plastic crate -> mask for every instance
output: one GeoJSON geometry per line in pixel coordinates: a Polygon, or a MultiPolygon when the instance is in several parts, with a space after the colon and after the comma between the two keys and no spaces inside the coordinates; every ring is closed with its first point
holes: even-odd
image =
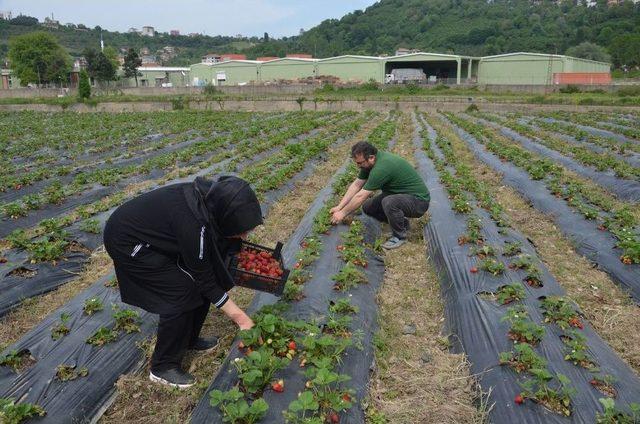
{"type": "Polygon", "coordinates": [[[227,258],[227,267],[234,280],[235,285],[269,293],[280,297],[284,291],[284,287],[289,275],[290,271],[284,268],[281,252],[283,245],[279,241],[274,249],[248,242],[242,240],[240,252],[248,248],[260,252],[262,251],[271,253],[273,258],[277,260],[284,273],[278,278],[263,275],[242,269],[238,268],[238,259],[235,254],[227,258]]]}

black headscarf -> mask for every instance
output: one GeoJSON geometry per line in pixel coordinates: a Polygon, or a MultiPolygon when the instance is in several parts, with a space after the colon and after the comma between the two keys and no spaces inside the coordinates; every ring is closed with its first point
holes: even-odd
{"type": "Polygon", "coordinates": [[[231,176],[222,176],[217,181],[212,183],[205,196],[205,205],[213,221],[216,225],[222,235],[226,237],[237,235],[250,230],[263,223],[262,213],[259,202],[253,190],[247,182],[237,177],[231,176]]]}

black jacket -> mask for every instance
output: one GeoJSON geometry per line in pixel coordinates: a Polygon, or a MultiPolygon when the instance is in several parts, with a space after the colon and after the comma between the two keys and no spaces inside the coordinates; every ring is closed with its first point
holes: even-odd
{"type": "Polygon", "coordinates": [[[246,182],[236,177],[221,177],[218,181],[212,182],[199,177],[192,183],[169,185],[141,195],[121,205],[110,217],[104,231],[105,246],[114,262],[123,301],[156,313],[184,312],[201,305],[204,298],[220,308],[228,298],[226,293],[233,285],[233,281],[225,266],[225,256],[237,248],[237,240],[226,238],[249,230],[262,223],[261,209],[254,192],[246,182]]]}

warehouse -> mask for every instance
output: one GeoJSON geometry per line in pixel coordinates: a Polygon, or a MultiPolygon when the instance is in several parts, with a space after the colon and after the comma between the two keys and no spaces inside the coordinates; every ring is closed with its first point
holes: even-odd
{"type": "Polygon", "coordinates": [[[478,83],[484,85],[544,85],[573,83],[574,84],[608,84],[611,80],[609,63],[600,62],[561,55],[556,55],[519,52],[485,57],[481,58],[478,74],[478,83]]]}
{"type": "Polygon", "coordinates": [[[265,82],[272,82],[280,80],[295,80],[308,78],[312,78],[316,76],[316,60],[303,58],[282,58],[261,63],[258,68],[260,81],[265,82]]]}
{"type": "Polygon", "coordinates": [[[379,57],[369,56],[346,55],[335,57],[317,60],[316,73],[316,77],[335,77],[344,82],[350,82],[361,83],[373,80],[380,82],[384,81],[384,63],[379,57]]]}
{"type": "Polygon", "coordinates": [[[429,82],[451,84],[460,84],[463,82],[474,82],[477,76],[480,59],[475,57],[445,54],[425,53],[411,53],[413,54],[400,55],[382,59],[384,63],[385,75],[395,75],[395,71],[401,69],[416,69],[422,71],[420,74],[425,76],[429,82]]]}
{"type": "Polygon", "coordinates": [[[260,62],[248,60],[230,60],[230,61],[214,63],[200,63],[192,65],[190,74],[192,86],[219,85],[240,85],[255,84],[260,82],[259,67],[260,62]]]}

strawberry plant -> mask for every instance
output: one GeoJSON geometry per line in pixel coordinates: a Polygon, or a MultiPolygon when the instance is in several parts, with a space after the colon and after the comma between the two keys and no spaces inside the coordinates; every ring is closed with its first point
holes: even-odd
{"type": "Polygon", "coordinates": [[[303,287],[300,283],[293,281],[288,280],[285,284],[282,296],[282,299],[289,302],[298,301],[304,298],[303,287]]]}
{"type": "Polygon", "coordinates": [[[576,392],[570,386],[571,382],[567,377],[561,374],[556,375],[558,382],[552,386],[551,383],[554,377],[548,370],[544,369],[535,368],[528,371],[533,375],[533,379],[524,381],[521,385],[524,390],[521,395],[525,399],[531,399],[543,405],[548,409],[562,415],[567,416],[571,416],[571,400],[570,396],[576,392]]]}
{"type": "Polygon", "coordinates": [[[328,234],[331,227],[331,218],[330,209],[328,206],[324,206],[318,213],[314,219],[312,229],[315,234],[328,234]]]}
{"type": "Polygon", "coordinates": [[[340,413],[352,407],[353,403],[352,397],[354,391],[339,389],[338,386],[342,383],[350,380],[349,375],[339,374],[325,367],[310,367],[305,373],[306,377],[310,379],[307,385],[313,393],[313,399],[319,404],[318,413],[320,417],[331,422],[336,422],[333,417],[340,413]]]}
{"type": "Polygon", "coordinates": [[[365,267],[367,266],[366,253],[364,247],[364,241],[362,235],[363,227],[361,221],[354,220],[351,224],[348,232],[343,233],[341,236],[343,240],[344,244],[337,248],[341,252],[341,256],[344,261],[358,266],[365,267]]]}
{"type": "Polygon", "coordinates": [[[540,342],[545,333],[545,329],[530,320],[526,311],[523,306],[515,306],[508,309],[506,314],[500,321],[508,321],[511,325],[508,335],[511,340],[520,343],[528,343],[532,345],[535,345],[540,342]]]}
{"type": "Polygon", "coordinates": [[[565,354],[564,359],[576,365],[592,370],[596,368],[597,366],[593,360],[587,352],[586,337],[576,330],[572,330],[568,334],[561,337],[562,340],[565,345],[565,354]]]}
{"type": "Polygon", "coordinates": [[[118,332],[112,329],[104,327],[101,327],[90,337],[86,340],[86,343],[91,344],[95,346],[102,346],[108,343],[114,342],[118,336],[118,332]]]}
{"type": "Polygon", "coordinates": [[[351,314],[355,314],[359,312],[359,307],[351,304],[350,298],[341,298],[334,302],[332,300],[330,303],[329,311],[334,314],[340,314],[344,315],[351,314]]]}
{"type": "Polygon", "coordinates": [[[26,249],[31,255],[32,262],[37,262],[54,261],[54,262],[63,256],[69,243],[65,238],[66,234],[62,233],[57,234],[52,233],[41,238],[29,243],[26,249]]]}
{"type": "Polygon", "coordinates": [[[28,208],[21,203],[17,202],[12,202],[2,205],[2,211],[5,216],[12,219],[17,219],[27,215],[28,208]]]}
{"type": "Polygon", "coordinates": [[[503,273],[505,269],[505,265],[501,262],[495,259],[491,258],[486,258],[480,262],[480,269],[490,273],[495,276],[499,275],[503,273]]]}
{"type": "Polygon", "coordinates": [[[578,314],[565,298],[558,296],[549,296],[541,299],[541,307],[543,310],[543,315],[545,318],[545,322],[556,323],[560,328],[565,329],[572,327],[583,329],[583,325],[578,314]]]}
{"type": "Polygon", "coordinates": [[[100,223],[97,219],[88,219],[83,221],[80,225],[80,229],[85,232],[96,234],[98,234],[101,232],[100,223]]]}
{"type": "Polygon", "coordinates": [[[24,229],[16,229],[9,234],[6,238],[12,248],[19,249],[25,249],[30,245],[30,240],[26,233],[24,229]]]}
{"type": "Polygon", "coordinates": [[[514,344],[514,350],[511,352],[502,352],[500,355],[500,365],[508,365],[519,373],[528,371],[535,368],[546,368],[547,363],[545,359],[538,355],[529,344],[523,343],[514,344]]]}
{"type": "Polygon", "coordinates": [[[468,243],[472,243],[481,244],[485,241],[481,234],[482,224],[481,218],[475,215],[471,215],[467,220],[467,233],[463,235],[458,238],[458,242],[460,245],[468,243]]]}
{"type": "Polygon", "coordinates": [[[89,316],[94,314],[95,313],[103,310],[103,304],[101,300],[97,298],[90,298],[86,300],[85,301],[83,309],[85,314],[89,316]]]}
{"type": "Polygon", "coordinates": [[[616,380],[614,376],[610,375],[605,375],[603,376],[595,376],[590,380],[590,384],[602,393],[607,396],[613,398],[617,398],[617,391],[614,386],[616,380]]]}
{"type": "Polygon", "coordinates": [[[316,416],[320,406],[318,402],[315,398],[313,392],[306,390],[300,393],[299,392],[297,399],[293,401],[289,404],[288,410],[283,413],[287,423],[302,424],[311,424],[313,423],[322,424],[327,421],[323,421],[322,418],[316,416]]]}
{"type": "Polygon", "coordinates": [[[128,334],[135,332],[140,332],[139,319],[139,313],[136,311],[128,309],[121,309],[114,305],[113,306],[113,316],[116,322],[114,328],[115,331],[124,331],[128,334]]]}
{"type": "Polygon", "coordinates": [[[244,394],[236,387],[226,392],[218,390],[213,390],[210,394],[210,405],[219,408],[223,415],[223,422],[229,422],[235,424],[251,424],[259,422],[266,414],[269,408],[267,402],[261,398],[257,399],[250,404],[244,399],[244,394]]]}
{"type": "Polygon", "coordinates": [[[543,287],[543,283],[541,279],[541,272],[538,268],[534,266],[529,268],[525,277],[523,280],[525,283],[531,287],[538,288],[543,287]]]}
{"type": "Polygon", "coordinates": [[[25,369],[34,364],[36,361],[27,349],[19,351],[13,351],[1,358],[0,359],[0,366],[5,366],[10,367],[16,372],[21,372],[25,369]]]}
{"type": "Polygon", "coordinates": [[[328,318],[327,322],[324,327],[324,332],[327,333],[336,335],[340,337],[350,337],[351,333],[349,327],[353,319],[349,315],[338,316],[330,314],[328,318]]]}
{"type": "Polygon", "coordinates": [[[496,298],[499,304],[505,305],[513,302],[522,300],[525,296],[525,291],[521,284],[517,283],[501,286],[496,293],[496,298]]]}
{"type": "Polygon", "coordinates": [[[42,417],[46,414],[45,410],[40,406],[28,403],[22,403],[16,404],[14,400],[5,398],[0,398],[0,422],[7,424],[18,424],[30,418],[38,416],[42,417]]]}
{"type": "Polygon", "coordinates": [[[282,358],[275,355],[273,350],[267,347],[263,347],[251,352],[243,358],[238,358],[233,362],[238,372],[238,378],[240,379],[242,391],[253,395],[259,395],[269,383],[272,379],[275,372],[286,367],[290,361],[288,358],[282,358]]]}
{"type": "Polygon", "coordinates": [[[522,269],[527,270],[531,269],[535,267],[532,256],[525,254],[521,254],[511,261],[508,268],[515,269],[522,269]]]}
{"type": "Polygon", "coordinates": [[[603,398],[599,399],[604,408],[604,414],[598,413],[596,417],[596,424],[637,424],[640,420],[640,404],[634,403],[629,405],[630,412],[627,413],[616,408],[615,400],[610,398],[603,398]]]}
{"type": "Polygon", "coordinates": [[[59,323],[51,329],[51,336],[53,340],[58,340],[68,334],[71,331],[67,325],[68,320],[70,319],[70,315],[66,313],[62,313],[60,317],[60,323],[59,323]]]}
{"type": "Polygon", "coordinates": [[[56,379],[63,382],[77,379],[79,377],[86,377],[88,374],[88,369],[85,367],[79,368],[81,369],[76,370],[76,366],[61,364],[56,369],[56,379]]]}
{"type": "Polygon", "coordinates": [[[475,246],[471,248],[471,254],[472,256],[476,256],[481,259],[484,259],[488,257],[494,257],[496,254],[495,248],[489,245],[482,245],[480,246],[475,246]]]}
{"type": "Polygon", "coordinates": [[[344,351],[354,343],[350,338],[339,338],[329,334],[310,333],[301,340],[301,344],[303,348],[302,356],[305,362],[328,361],[332,363],[338,362],[344,351]]]}
{"type": "Polygon", "coordinates": [[[105,287],[114,288],[116,288],[116,290],[119,286],[118,281],[116,277],[112,277],[106,282],[104,283],[105,287]]]}
{"type": "Polygon", "coordinates": [[[363,284],[367,282],[366,277],[362,271],[358,269],[355,265],[348,261],[343,268],[336,274],[331,278],[335,282],[334,289],[341,291],[346,291],[351,289],[355,287],[359,284],[363,284]]]}

